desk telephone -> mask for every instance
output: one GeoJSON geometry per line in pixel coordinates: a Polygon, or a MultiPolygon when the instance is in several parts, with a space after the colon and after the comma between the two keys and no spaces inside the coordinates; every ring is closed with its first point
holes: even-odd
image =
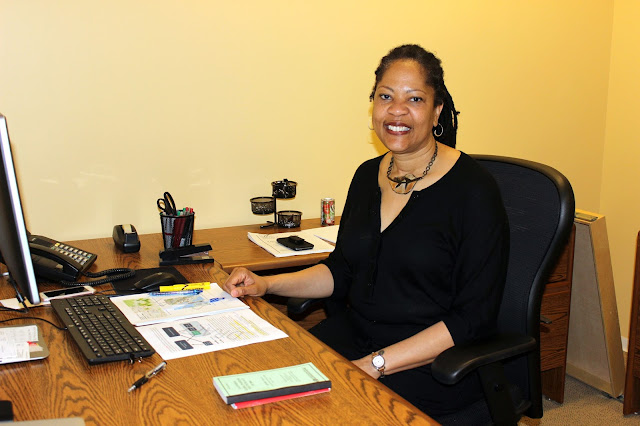
{"type": "Polygon", "coordinates": [[[35,273],[41,277],[57,281],[76,281],[79,277],[81,273],[86,271],[96,259],[97,255],[57,241],[46,237],[34,235],[29,235],[29,245],[35,273]]]}

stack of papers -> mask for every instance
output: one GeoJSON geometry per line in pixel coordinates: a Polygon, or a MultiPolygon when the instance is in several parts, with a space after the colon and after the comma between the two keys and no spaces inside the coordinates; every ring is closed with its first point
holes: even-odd
{"type": "Polygon", "coordinates": [[[339,226],[335,225],[319,228],[308,229],[303,231],[279,233],[272,234],[248,233],[248,238],[253,242],[267,251],[276,257],[281,257],[319,253],[325,253],[332,252],[335,247],[327,242],[336,243],[339,226]],[[313,249],[296,251],[286,247],[277,242],[277,238],[285,238],[292,235],[296,235],[314,245],[313,249]]]}
{"type": "Polygon", "coordinates": [[[297,365],[275,369],[239,374],[213,377],[213,384],[225,403],[232,405],[235,409],[250,407],[272,402],[316,394],[331,391],[331,381],[311,363],[297,365]]]}
{"type": "Polygon", "coordinates": [[[155,296],[148,294],[136,294],[110,298],[113,302],[151,345],[163,359],[167,360],[283,338],[288,336],[254,313],[241,301],[222,290],[215,283],[211,283],[211,288],[195,295],[169,295],[155,296]]]}

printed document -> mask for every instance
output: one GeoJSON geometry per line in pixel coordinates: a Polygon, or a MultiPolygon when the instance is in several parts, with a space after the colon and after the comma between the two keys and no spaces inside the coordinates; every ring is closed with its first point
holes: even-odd
{"type": "Polygon", "coordinates": [[[237,298],[224,291],[216,283],[211,283],[210,288],[198,294],[187,295],[173,294],[153,296],[149,293],[135,294],[110,298],[113,302],[122,312],[133,325],[138,326],[181,319],[208,315],[237,310],[250,309],[247,305],[237,298]]]}
{"type": "Polygon", "coordinates": [[[159,323],[136,328],[164,360],[168,360],[231,348],[288,337],[285,333],[268,323],[249,309],[243,309],[206,316],[202,316],[175,321],[159,323]]]}
{"type": "Polygon", "coordinates": [[[35,325],[25,325],[23,326],[6,326],[0,327],[0,364],[34,360],[45,358],[50,354],[42,336],[41,330],[35,325]]]}

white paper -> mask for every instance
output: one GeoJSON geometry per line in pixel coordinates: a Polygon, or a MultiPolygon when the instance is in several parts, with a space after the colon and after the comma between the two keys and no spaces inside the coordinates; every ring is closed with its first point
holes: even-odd
{"type": "Polygon", "coordinates": [[[24,361],[30,359],[30,351],[29,346],[31,342],[38,342],[38,330],[34,324],[29,326],[0,328],[0,363],[24,361]]]}
{"type": "Polygon", "coordinates": [[[339,225],[333,225],[327,226],[317,228],[307,229],[301,232],[310,233],[322,239],[335,244],[337,241],[337,236],[339,229],[339,225]]]}
{"type": "MultiPolygon", "coordinates": [[[[20,310],[24,309],[24,306],[15,298],[11,298],[13,299],[6,299],[0,300],[0,303],[6,308],[16,310],[20,310]]],[[[32,303],[31,305],[29,301],[25,299],[25,301],[27,305],[27,307],[33,307],[32,303]]]]}
{"type": "Polygon", "coordinates": [[[216,283],[211,283],[211,288],[197,295],[186,295],[152,296],[148,294],[137,294],[115,297],[110,299],[122,312],[133,325],[138,326],[187,318],[203,316],[235,310],[249,309],[248,305],[224,291],[216,283]]]}
{"type": "MultiPolygon", "coordinates": [[[[0,303],[6,308],[16,310],[21,310],[25,308],[22,303],[20,303],[16,297],[11,299],[6,299],[0,300],[0,303]]],[[[51,303],[48,301],[41,300],[41,303],[36,305],[31,304],[28,299],[24,299],[24,303],[26,306],[28,308],[40,306],[47,306],[51,303]]]]}
{"type": "Polygon", "coordinates": [[[288,337],[285,333],[273,326],[250,310],[238,310],[230,312],[223,313],[143,326],[136,328],[163,359],[168,360],[267,341],[288,337]]]}
{"type": "Polygon", "coordinates": [[[332,252],[335,247],[327,242],[319,238],[312,233],[307,231],[300,231],[296,232],[290,232],[270,234],[248,233],[248,238],[253,242],[267,251],[276,257],[282,257],[317,253],[332,252]],[[284,246],[277,242],[277,238],[285,238],[292,235],[296,235],[314,245],[313,249],[297,251],[284,246]]]}

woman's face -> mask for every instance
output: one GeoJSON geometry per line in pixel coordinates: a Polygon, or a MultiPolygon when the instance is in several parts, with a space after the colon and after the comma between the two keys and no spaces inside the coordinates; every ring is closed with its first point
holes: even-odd
{"type": "Polygon", "coordinates": [[[374,130],[385,147],[394,153],[412,153],[428,147],[431,140],[434,140],[432,128],[437,125],[439,115],[442,109],[442,105],[434,106],[434,89],[426,84],[426,75],[420,64],[412,60],[397,60],[391,64],[380,80],[374,95],[373,111],[372,118],[374,130]]]}

